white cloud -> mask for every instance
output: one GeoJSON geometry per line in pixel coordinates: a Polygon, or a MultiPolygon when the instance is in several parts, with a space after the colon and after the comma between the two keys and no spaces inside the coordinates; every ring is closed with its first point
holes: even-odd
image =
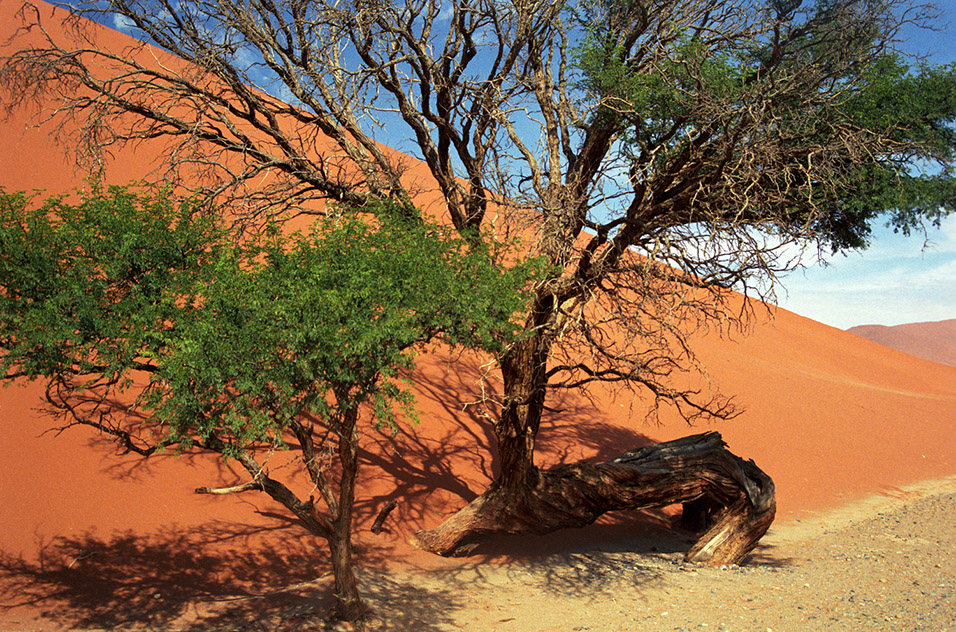
{"type": "Polygon", "coordinates": [[[940,228],[936,233],[930,235],[930,239],[933,249],[939,252],[943,252],[956,253],[956,215],[952,215],[943,221],[940,228]]]}
{"type": "Polygon", "coordinates": [[[441,7],[437,19],[438,22],[449,22],[454,14],[454,5],[450,2],[441,3],[441,7]]]}
{"type": "Polygon", "coordinates": [[[112,14],[112,27],[116,30],[129,34],[133,34],[133,31],[136,29],[135,24],[131,19],[126,16],[118,14],[112,14]]]}
{"type": "Polygon", "coordinates": [[[956,215],[944,221],[940,230],[930,229],[927,244],[922,235],[912,235],[908,238],[881,227],[876,233],[871,247],[863,252],[833,257],[828,266],[814,266],[792,274],[783,280],[783,289],[779,292],[780,306],[818,321],[842,328],[863,324],[895,324],[956,318],[956,215]]]}

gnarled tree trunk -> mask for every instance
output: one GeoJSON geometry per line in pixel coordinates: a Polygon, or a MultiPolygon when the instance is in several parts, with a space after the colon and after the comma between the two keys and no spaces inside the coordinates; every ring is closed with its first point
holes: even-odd
{"type": "Polygon", "coordinates": [[[776,508],[773,481],[751,461],[745,461],[728,451],[719,433],[708,432],[627,452],[609,462],[598,464],[578,463],[538,472],[536,483],[522,490],[508,489],[494,483],[486,492],[434,529],[416,533],[415,544],[424,550],[446,556],[466,555],[482,537],[493,534],[543,534],[566,528],[587,526],[608,511],[648,508],[684,503],[688,516],[703,522],[706,529],[686,556],[689,561],[718,565],[738,563],[752,550],[771,524],[776,508]]]}

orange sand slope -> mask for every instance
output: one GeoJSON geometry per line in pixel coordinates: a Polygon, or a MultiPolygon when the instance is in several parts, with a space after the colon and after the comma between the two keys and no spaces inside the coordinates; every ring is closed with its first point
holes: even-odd
{"type": "Polygon", "coordinates": [[[895,326],[865,325],[849,328],[848,332],[872,341],[904,352],[917,357],[956,367],[956,319],[940,321],[903,324],[895,326]]]}
{"type": "MultiPolygon", "coordinates": [[[[696,428],[720,430],[734,453],[755,460],[777,483],[780,520],[787,520],[926,479],[956,475],[956,368],[943,367],[869,342],[779,309],[774,320],[760,321],[749,334],[732,340],[702,335],[697,342],[700,355],[725,392],[734,395],[747,412],[732,421],[696,428]]],[[[247,549],[261,551],[299,533],[267,498],[251,495],[224,498],[192,494],[195,487],[243,480],[229,465],[206,457],[155,456],[146,462],[120,455],[84,429],[71,429],[58,436],[47,432],[56,422],[37,408],[41,392],[36,385],[16,385],[0,391],[0,556],[32,558],[68,550],[75,556],[109,542],[135,552],[135,542],[169,543],[244,542],[247,549]]],[[[411,529],[432,525],[481,491],[496,468],[487,423],[460,403],[470,401],[477,369],[470,361],[436,354],[422,358],[418,394],[423,424],[403,429],[395,439],[369,432],[358,498],[362,532],[386,500],[398,499],[400,508],[389,520],[392,534],[360,537],[365,558],[412,559],[416,554],[404,542],[411,529]]],[[[562,401],[559,412],[546,419],[541,432],[542,464],[578,457],[606,458],[648,442],[672,438],[692,432],[683,423],[666,417],[660,427],[646,427],[626,414],[631,400],[608,395],[595,401],[562,401]]],[[[19,113],[2,122],[0,137],[0,184],[10,189],[46,188],[50,192],[64,191],[80,182],[60,148],[50,141],[48,128],[32,128],[27,114],[19,113]]],[[[116,155],[107,172],[111,182],[123,182],[145,176],[159,146],[144,144],[116,155]]],[[[16,23],[17,2],[0,3],[0,42],[6,41],[16,23]]],[[[117,47],[129,42],[124,35],[100,28],[100,42],[117,47]]],[[[57,12],[43,8],[48,27],[55,30],[57,12]]],[[[317,543],[307,543],[305,551],[312,554],[317,543]]],[[[602,526],[580,534],[598,534],[602,526]]]]}

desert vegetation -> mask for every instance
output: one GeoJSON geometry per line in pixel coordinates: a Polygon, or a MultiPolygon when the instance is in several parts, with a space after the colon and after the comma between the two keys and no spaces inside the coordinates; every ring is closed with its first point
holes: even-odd
{"type": "Polygon", "coordinates": [[[123,450],[146,457],[164,451],[211,453],[239,463],[249,481],[235,486],[197,488],[203,494],[265,493],[285,508],[312,534],[328,542],[335,579],[336,617],[354,621],[366,613],[352,569],[351,529],[361,422],[366,416],[386,433],[395,425],[395,407],[404,408],[406,421],[414,418],[411,399],[400,380],[411,363],[410,352],[436,340],[499,352],[515,333],[511,317],[522,306],[521,290],[535,269],[520,264],[503,273],[446,231],[419,221],[413,225],[395,209],[379,209],[373,226],[350,215],[332,215],[303,234],[288,235],[273,227],[237,246],[217,213],[202,213],[193,202],[172,200],[166,191],[111,189],[82,196],[76,204],[59,198],[40,203],[22,194],[0,194],[0,344],[4,377],[44,381],[47,405],[59,414],[63,428],[75,424],[91,426],[114,439],[123,450]],[[276,467],[275,451],[293,452],[300,468],[276,467]]]}

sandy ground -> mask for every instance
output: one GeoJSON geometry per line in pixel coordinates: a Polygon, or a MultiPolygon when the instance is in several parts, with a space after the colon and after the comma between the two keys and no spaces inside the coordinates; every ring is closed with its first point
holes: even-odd
{"type": "MultiPolygon", "coordinates": [[[[377,614],[372,629],[416,632],[470,630],[507,632],[712,630],[745,632],[839,630],[956,631],[956,522],[956,477],[880,496],[809,519],[775,526],[744,566],[719,568],[686,565],[681,558],[691,539],[664,526],[662,515],[645,514],[631,539],[589,542],[578,537],[572,547],[561,547],[559,534],[541,546],[538,538],[514,538],[495,544],[498,555],[444,562],[434,567],[360,570],[364,595],[377,614]]],[[[85,630],[261,632],[319,629],[330,589],[328,576],[255,594],[204,593],[201,586],[177,587],[176,577],[163,576],[162,562],[153,574],[143,573],[142,562],[127,552],[127,571],[137,570],[139,587],[120,581],[125,599],[110,591],[96,593],[104,572],[124,573],[124,569],[106,564],[111,552],[93,550],[57,564],[23,568],[18,587],[4,593],[0,630],[85,630]]],[[[269,574],[268,559],[262,558],[263,574],[269,574]]],[[[255,573],[255,559],[247,570],[255,573]]]]}

